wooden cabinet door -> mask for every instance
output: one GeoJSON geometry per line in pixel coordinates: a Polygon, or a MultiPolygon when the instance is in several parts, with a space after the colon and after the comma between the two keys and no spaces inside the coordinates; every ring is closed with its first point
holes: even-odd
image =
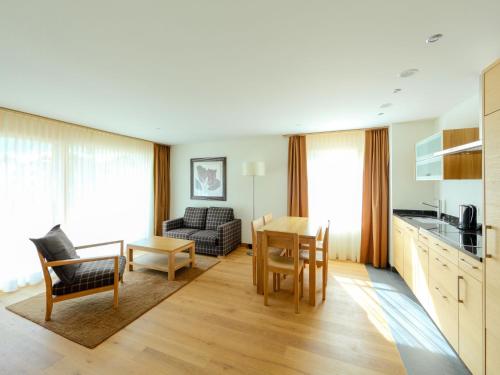
{"type": "Polygon", "coordinates": [[[459,355],[473,374],[483,374],[483,297],[482,283],[466,273],[460,270],[458,283],[459,320],[459,355]]]}
{"type": "Polygon", "coordinates": [[[495,65],[485,72],[484,77],[484,116],[488,115],[496,111],[500,110],[500,62],[495,65]]]}
{"type": "Polygon", "coordinates": [[[429,248],[424,244],[419,241],[416,244],[416,256],[414,264],[414,293],[422,305],[426,309],[428,308],[429,296],[428,280],[429,272],[429,248]]]}
{"type": "Polygon", "coordinates": [[[458,352],[458,301],[438,282],[430,274],[429,279],[430,298],[428,311],[436,324],[454,349],[458,352]]]}
{"type": "Polygon", "coordinates": [[[395,225],[393,227],[393,242],[394,256],[393,258],[394,266],[402,277],[404,274],[404,246],[403,233],[402,229],[395,225]]]}
{"type": "Polygon", "coordinates": [[[416,255],[416,241],[412,234],[405,229],[403,237],[404,241],[404,277],[403,277],[405,281],[413,292],[415,288],[414,279],[414,266],[416,255]]]}
{"type": "Polygon", "coordinates": [[[500,368],[500,248],[500,110],[484,117],[484,147],[485,177],[485,222],[487,226],[486,237],[486,246],[487,256],[485,262],[485,289],[486,337],[486,374],[499,374],[500,368]]]}

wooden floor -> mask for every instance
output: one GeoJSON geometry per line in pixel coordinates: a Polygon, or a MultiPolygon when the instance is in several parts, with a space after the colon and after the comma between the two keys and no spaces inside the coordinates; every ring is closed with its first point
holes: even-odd
{"type": "MultiPolygon", "coordinates": [[[[375,292],[371,287],[364,265],[331,261],[327,301],[321,304],[321,291],[318,289],[318,305],[314,308],[307,304],[307,292],[301,303],[301,314],[294,314],[291,293],[287,290],[271,294],[269,307],[263,306],[263,297],[256,294],[251,281],[251,259],[242,247],[235,251],[210,270],[93,350],[82,347],[0,307],[0,374],[38,373],[53,374],[238,374],[404,374],[405,370],[387,324],[379,307],[375,292]]],[[[44,290],[37,286],[0,296],[1,307],[44,290]]],[[[290,288],[287,282],[283,288],[290,288]]]]}

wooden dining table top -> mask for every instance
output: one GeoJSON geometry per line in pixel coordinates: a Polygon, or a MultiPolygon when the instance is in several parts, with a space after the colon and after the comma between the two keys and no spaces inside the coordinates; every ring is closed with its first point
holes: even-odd
{"type": "Polygon", "coordinates": [[[266,230],[271,231],[283,232],[290,233],[296,233],[302,238],[309,238],[314,239],[317,235],[321,224],[316,221],[309,218],[301,217],[288,216],[284,216],[272,220],[271,222],[261,227],[256,230],[258,232],[262,232],[266,230]]]}

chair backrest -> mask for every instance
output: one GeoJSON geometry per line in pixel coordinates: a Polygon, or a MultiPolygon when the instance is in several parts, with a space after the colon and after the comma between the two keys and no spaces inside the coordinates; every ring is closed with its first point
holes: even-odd
{"type": "Polygon", "coordinates": [[[267,213],[269,214],[264,215],[264,224],[267,224],[272,221],[273,216],[272,213],[267,213]]]}
{"type": "Polygon", "coordinates": [[[297,233],[280,232],[264,230],[262,238],[262,243],[263,257],[265,262],[269,261],[268,260],[268,251],[269,247],[283,249],[289,249],[291,256],[294,260],[294,266],[295,270],[298,270],[299,262],[299,237],[297,233]]]}
{"type": "Polygon", "coordinates": [[[198,229],[202,230],[205,229],[206,225],[207,214],[208,208],[204,207],[186,207],[183,219],[184,223],[184,227],[189,228],[198,229]]]}
{"type": "Polygon", "coordinates": [[[323,236],[323,246],[324,254],[325,252],[327,257],[328,255],[329,242],[330,226],[330,220],[328,220],[328,223],[323,236]]]}
{"type": "Polygon", "coordinates": [[[256,219],[251,222],[252,244],[252,248],[255,249],[256,249],[257,243],[257,229],[258,229],[264,225],[264,221],[263,217],[261,217],[256,219]]]}

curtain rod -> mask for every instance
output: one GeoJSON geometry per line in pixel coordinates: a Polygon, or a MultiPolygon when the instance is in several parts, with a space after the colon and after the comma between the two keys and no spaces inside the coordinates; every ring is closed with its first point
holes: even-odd
{"type": "Polygon", "coordinates": [[[75,123],[67,121],[56,119],[44,116],[31,113],[4,107],[0,106],[0,110],[26,115],[38,118],[70,125],[82,128],[90,129],[104,133],[114,135],[120,136],[132,139],[137,140],[148,142],[153,144],[157,142],[155,142],[137,137],[130,136],[116,133],[110,131],[99,129],[89,126],[75,123]]]}
{"type": "Polygon", "coordinates": [[[382,127],[362,128],[349,129],[335,130],[322,131],[305,133],[288,134],[284,134],[283,137],[300,136],[315,135],[333,133],[345,132],[360,131],[372,130],[387,129],[390,127],[388,126],[380,126],[382,127]]]}

